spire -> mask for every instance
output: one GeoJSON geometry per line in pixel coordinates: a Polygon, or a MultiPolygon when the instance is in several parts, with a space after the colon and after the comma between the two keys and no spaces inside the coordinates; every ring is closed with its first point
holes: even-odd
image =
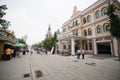
{"type": "Polygon", "coordinates": [[[50,25],[50,23],[48,29],[46,36],[47,38],[52,36],[50,25]]]}
{"type": "Polygon", "coordinates": [[[49,25],[48,31],[51,31],[50,24],[49,25]]]}

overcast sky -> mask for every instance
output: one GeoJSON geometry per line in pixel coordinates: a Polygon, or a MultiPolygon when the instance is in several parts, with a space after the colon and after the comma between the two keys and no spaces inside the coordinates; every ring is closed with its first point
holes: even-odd
{"type": "Polygon", "coordinates": [[[78,10],[83,10],[98,0],[0,0],[0,5],[2,4],[6,4],[8,8],[8,10],[6,10],[6,16],[4,18],[9,21],[11,22],[11,27],[10,25],[9,29],[14,31],[17,38],[20,38],[26,35],[27,35],[27,43],[29,44],[33,44],[40,41],[44,40],[46,34],[48,29],[49,24],[51,25],[52,35],[57,29],[61,28],[63,23],[67,21],[71,17],[73,8],[75,6],[79,7],[78,8],[78,10]]]}

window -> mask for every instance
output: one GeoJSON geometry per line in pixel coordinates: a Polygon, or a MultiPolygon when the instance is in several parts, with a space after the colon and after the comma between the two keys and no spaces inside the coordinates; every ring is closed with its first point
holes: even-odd
{"type": "Polygon", "coordinates": [[[72,27],[74,27],[74,21],[72,24],[72,27]]]}
{"type": "Polygon", "coordinates": [[[84,30],[84,36],[87,36],[87,32],[88,31],[84,30]]]}
{"type": "Polygon", "coordinates": [[[66,32],[66,28],[65,29],[64,27],[63,32],[66,32]]]}
{"type": "Polygon", "coordinates": [[[101,33],[101,26],[99,24],[97,27],[97,33],[101,33]]]}
{"type": "Polygon", "coordinates": [[[90,50],[92,50],[92,42],[89,43],[90,50]]]}
{"type": "Polygon", "coordinates": [[[85,24],[86,23],[86,19],[84,17],[83,19],[83,24],[85,24]]]}
{"type": "Polygon", "coordinates": [[[106,22],[103,26],[103,31],[105,32],[109,31],[109,27],[107,23],[106,22]]]}
{"type": "Polygon", "coordinates": [[[100,16],[100,11],[98,11],[100,10],[96,11],[95,15],[97,20],[100,16]]]}
{"type": "Polygon", "coordinates": [[[88,30],[88,35],[92,35],[92,31],[90,27],[88,30]]]}
{"type": "Polygon", "coordinates": [[[89,14],[87,17],[87,22],[90,22],[91,18],[91,16],[89,14]]]}
{"type": "Polygon", "coordinates": [[[76,27],[78,25],[78,21],[76,19],[76,27]]]}
{"type": "Polygon", "coordinates": [[[105,6],[102,10],[102,16],[105,16],[107,12],[107,8],[105,6]]]}
{"type": "Polygon", "coordinates": [[[63,49],[66,49],[66,45],[63,45],[63,49]]]}

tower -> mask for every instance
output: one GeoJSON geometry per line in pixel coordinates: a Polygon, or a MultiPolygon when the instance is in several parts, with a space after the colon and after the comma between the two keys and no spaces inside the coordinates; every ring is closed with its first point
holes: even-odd
{"type": "Polygon", "coordinates": [[[51,28],[50,27],[50,23],[48,29],[46,36],[46,38],[52,37],[51,28]]]}

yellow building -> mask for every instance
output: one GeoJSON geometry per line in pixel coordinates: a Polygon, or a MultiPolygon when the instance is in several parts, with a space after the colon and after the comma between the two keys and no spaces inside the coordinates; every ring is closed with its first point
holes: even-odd
{"type": "MultiPolygon", "coordinates": [[[[120,4],[117,0],[98,0],[98,1],[93,4],[84,10],[82,11],[78,11],[76,5],[73,9],[73,13],[70,19],[63,24],[62,27],[62,33],[58,37],[59,42],[58,43],[59,50],[62,54],[64,51],[64,50],[68,50],[72,55],[75,55],[76,50],[79,49],[85,49],[85,52],[88,54],[109,54],[114,56],[118,56],[118,54],[117,50],[118,50],[117,46],[117,42],[115,38],[112,38],[111,34],[109,32],[110,27],[108,25],[109,21],[109,17],[106,15],[108,4],[109,6],[109,1],[112,3],[114,1],[115,1],[116,5],[118,5],[120,8],[120,4]]],[[[119,16],[120,15],[119,10],[116,12],[119,16]]]]}

